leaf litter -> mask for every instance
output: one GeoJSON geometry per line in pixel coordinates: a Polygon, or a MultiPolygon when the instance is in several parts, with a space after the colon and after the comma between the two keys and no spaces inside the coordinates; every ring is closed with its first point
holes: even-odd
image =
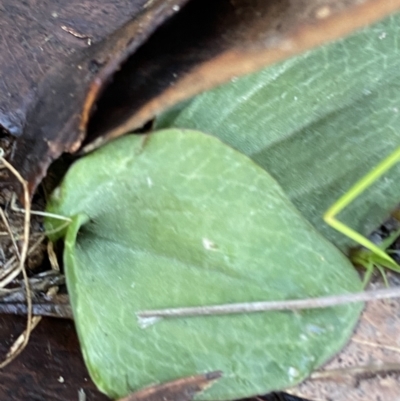
{"type": "MultiPolygon", "coordinates": [[[[5,158],[5,153],[13,149],[7,139],[2,138],[2,145],[6,144],[5,149],[0,148],[0,169],[3,177],[9,174],[13,175],[23,188],[22,192],[24,196],[24,209],[16,208],[15,203],[15,193],[3,191],[0,210],[1,223],[0,228],[0,249],[1,253],[0,268],[0,303],[4,307],[3,312],[7,310],[7,305],[11,306],[8,310],[12,310],[13,303],[8,304],[7,302],[18,300],[26,303],[25,313],[27,318],[26,328],[14,342],[0,365],[0,369],[4,367],[16,358],[27,346],[31,332],[41,320],[41,316],[33,316],[32,300],[33,295],[32,291],[47,291],[48,296],[55,295],[58,287],[54,285],[57,281],[63,283],[54,276],[48,280],[48,276],[41,274],[33,276],[35,269],[41,266],[44,260],[45,242],[45,234],[43,233],[41,212],[32,218],[31,201],[26,182],[19,173],[5,158]],[[22,280],[18,279],[22,276],[22,280]]],[[[51,266],[56,269],[54,254],[51,256],[51,266]]]]}
{"type": "MultiPolygon", "coordinates": [[[[366,400],[373,401],[383,400],[388,401],[398,401],[400,392],[400,343],[398,333],[400,329],[400,302],[398,298],[368,303],[361,317],[357,327],[347,346],[327,364],[321,369],[313,373],[310,378],[298,386],[287,391],[291,394],[315,401],[344,401],[350,399],[356,401],[366,400]]],[[[399,276],[389,271],[388,276],[389,281],[392,286],[400,286],[399,276]]],[[[373,289],[383,284],[372,284],[373,289]]]]}

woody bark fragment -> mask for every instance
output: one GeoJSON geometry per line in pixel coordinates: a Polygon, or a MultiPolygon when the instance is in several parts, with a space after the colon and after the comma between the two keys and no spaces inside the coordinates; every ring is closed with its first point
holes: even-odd
{"type": "Polygon", "coordinates": [[[76,152],[84,142],[86,150],[91,150],[112,138],[139,127],[157,114],[180,101],[241,75],[257,70],[267,65],[339,37],[382,18],[400,8],[400,0],[250,0],[189,0],[168,0],[136,1],[132,19],[99,42],[91,41],[91,34],[73,26],[69,31],[61,30],[82,46],[52,68],[45,71],[42,79],[35,89],[20,102],[24,107],[1,110],[3,116],[20,114],[23,129],[12,129],[5,116],[0,122],[8,130],[20,135],[11,161],[27,180],[32,194],[45,174],[50,163],[64,152],[76,152]]]}
{"type": "MultiPolygon", "coordinates": [[[[53,66],[46,64],[47,70],[27,76],[32,62],[29,51],[22,55],[20,60],[13,59],[10,48],[13,41],[3,39],[2,44],[10,51],[2,53],[1,65],[7,65],[7,59],[14,69],[19,69],[16,74],[10,76],[17,81],[8,83],[5,76],[2,81],[9,87],[9,97],[17,96],[19,88],[18,83],[24,76],[28,82],[27,94],[16,104],[11,102],[9,110],[0,110],[0,122],[5,129],[18,137],[11,161],[29,183],[29,189],[32,194],[45,174],[50,163],[64,152],[76,152],[85,135],[85,129],[90,111],[102,88],[125,59],[139,47],[157,27],[178,10],[188,0],[134,0],[131,19],[122,25],[121,20],[113,21],[114,28],[96,42],[92,34],[73,28],[71,24],[59,22],[57,29],[72,38],[84,43],[83,47],[69,52],[64,49],[58,53],[49,49],[49,56],[60,57],[61,61],[53,66]],[[40,82],[31,82],[33,78],[40,79],[40,82]],[[10,118],[4,117],[4,113],[9,113],[10,118]],[[17,113],[19,117],[12,119],[17,113]]],[[[37,29],[37,35],[42,35],[41,28],[46,30],[45,39],[53,34],[54,27],[45,20],[32,25],[32,30],[37,29]]],[[[109,3],[104,0],[98,0],[98,4],[94,3],[90,6],[95,14],[96,8],[109,3]]],[[[48,3],[48,19],[62,11],[50,11],[56,7],[48,3]]],[[[10,11],[2,14],[6,22],[16,16],[10,11]]],[[[28,15],[22,22],[30,19],[28,15]]],[[[4,97],[2,92],[0,100],[4,97]]]]}

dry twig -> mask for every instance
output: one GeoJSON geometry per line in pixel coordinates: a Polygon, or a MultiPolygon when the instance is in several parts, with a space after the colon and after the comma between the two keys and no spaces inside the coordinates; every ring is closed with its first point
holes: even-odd
{"type": "Polygon", "coordinates": [[[400,297],[400,287],[387,288],[356,293],[345,294],[315,298],[277,301],[251,302],[228,304],[193,307],[188,307],[141,311],[136,313],[138,320],[182,317],[234,314],[284,310],[295,310],[321,308],[329,307],[354,302],[360,302],[391,298],[400,297]]]}

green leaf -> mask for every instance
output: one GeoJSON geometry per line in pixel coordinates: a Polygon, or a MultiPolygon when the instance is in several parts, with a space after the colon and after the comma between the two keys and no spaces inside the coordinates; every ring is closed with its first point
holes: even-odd
{"type": "MultiPolygon", "coordinates": [[[[323,213],[358,180],[365,175],[380,161],[400,145],[400,74],[399,61],[400,13],[340,41],[315,50],[203,94],[159,117],[156,127],[180,127],[200,130],[216,136],[253,159],[275,178],[295,205],[318,230],[343,250],[355,243],[327,226],[322,219],[323,213]]],[[[364,235],[368,234],[387,218],[389,212],[397,205],[400,198],[400,165],[361,196],[340,215],[341,220],[364,235]]]]}
{"type": "MultiPolygon", "coordinates": [[[[68,288],[84,357],[92,378],[100,389],[111,397],[119,397],[148,385],[221,369],[224,377],[196,398],[203,400],[225,400],[249,396],[287,387],[299,382],[338,351],[348,339],[357,320],[362,305],[348,305],[320,310],[245,314],[163,320],[144,328],[137,322],[136,313],[147,309],[269,300],[295,299],[352,292],[362,289],[357,274],[346,258],[301,217],[274,180],[251,160],[213,137],[195,131],[169,130],[145,136],[128,136],[114,142],[82,159],[72,166],[62,184],[53,195],[47,211],[73,217],[73,222],[67,229],[64,258],[68,288]]],[[[63,223],[49,219],[46,228],[53,229],[63,223]]]]}

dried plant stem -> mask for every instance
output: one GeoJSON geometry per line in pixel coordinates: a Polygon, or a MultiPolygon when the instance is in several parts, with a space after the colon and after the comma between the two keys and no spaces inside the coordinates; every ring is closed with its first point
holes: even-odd
{"type": "MultiPolygon", "coordinates": [[[[16,278],[20,272],[18,268],[19,264],[16,269],[15,267],[15,263],[17,259],[14,255],[5,265],[3,269],[0,272],[0,289],[3,288],[16,278]]],[[[45,237],[45,236],[41,234],[39,238],[29,249],[27,255],[29,255],[36,250],[38,246],[42,243],[45,237]]]]}
{"type": "Polygon", "coordinates": [[[141,311],[136,313],[137,319],[150,319],[180,317],[186,317],[248,313],[271,311],[309,309],[330,307],[348,303],[361,302],[382,299],[400,297],[400,287],[388,288],[349,294],[338,295],[316,298],[277,301],[251,302],[228,304],[193,307],[188,307],[141,311]]]}
{"type": "Polygon", "coordinates": [[[0,364],[0,369],[7,365],[19,355],[28,343],[30,334],[32,330],[32,300],[28,277],[25,268],[25,263],[29,247],[30,223],[31,213],[30,215],[31,204],[27,182],[23,178],[20,174],[1,154],[0,156],[0,160],[7,169],[13,174],[23,187],[24,204],[25,208],[23,237],[23,241],[19,259],[19,264],[18,271],[22,272],[26,290],[27,310],[27,324],[24,333],[22,334],[23,338],[17,348],[12,347],[7,355],[5,360],[0,364]]]}
{"type": "MultiPolygon", "coordinates": [[[[7,354],[8,359],[10,356],[17,355],[24,349],[26,345],[25,343],[27,336],[26,334],[28,329],[17,338],[7,354]]],[[[57,258],[54,252],[53,247],[53,243],[49,241],[47,249],[52,269],[59,272],[60,270],[58,265],[57,258]]],[[[32,332],[42,319],[42,316],[33,316],[31,323],[31,330],[32,332]]],[[[57,294],[58,290],[58,286],[50,287],[46,294],[49,296],[53,296],[57,294]]],[[[33,304],[30,307],[31,314],[33,314],[33,304]]],[[[41,243],[43,240],[43,238],[40,238],[41,243]]],[[[29,312],[29,306],[28,308],[28,314],[29,312]]]]}
{"type": "Polygon", "coordinates": [[[365,345],[376,348],[379,348],[392,351],[395,352],[400,353],[400,348],[384,344],[376,343],[364,340],[359,339],[355,337],[352,337],[351,341],[359,344],[365,345]]]}
{"type": "MultiPolygon", "coordinates": [[[[44,217],[48,217],[60,220],[63,220],[69,223],[73,220],[72,219],[68,217],[52,213],[42,211],[34,210],[30,210],[30,214],[39,216],[44,217]]],[[[26,213],[26,209],[20,208],[16,205],[16,197],[14,193],[11,200],[11,208],[14,212],[15,211],[22,213],[26,213]]]]}
{"type": "MultiPolygon", "coordinates": [[[[59,272],[60,271],[57,259],[55,253],[53,249],[53,243],[49,241],[47,249],[52,268],[52,270],[59,272]]],[[[7,357],[14,354],[16,352],[23,346],[25,339],[26,335],[24,331],[18,338],[17,338],[13,345],[8,352],[7,357]]],[[[42,320],[42,316],[33,316],[31,326],[31,331],[33,331],[40,322],[42,320]]],[[[55,296],[59,290],[59,286],[51,286],[47,292],[47,296],[55,296]]],[[[33,315],[33,306],[31,306],[31,312],[33,315]]]]}
{"type": "MultiPolygon", "coordinates": [[[[60,270],[55,252],[54,251],[52,242],[48,242],[47,249],[48,254],[51,266],[54,271],[60,272],[60,270]]],[[[55,296],[58,292],[60,287],[56,286],[51,286],[47,292],[48,297],[49,296],[55,296]]],[[[34,316],[33,318],[33,322],[32,323],[34,328],[41,321],[42,317],[43,316],[34,316]]]]}
{"type": "Polygon", "coordinates": [[[10,237],[17,256],[18,256],[19,259],[21,259],[21,256],[14,236],[10,226],[7,218],[2,208],[0,208],[0,214],[4,224],[10,237]]]}
{"type": "MultiPolygon", "coordinates": [[[[38,299],[43,296],[43,293],[48,291],[52,287],[61,285],[65,284],[65,277],[58,272],[51,270],[46,272],[40,273],[34,276],[29,279],[31,291],[34,295],[33,299],[38,299]]],[[[22,302],[26,302],[26,295],[24,283],[22,281],[22,285],[7,289],[0,289],[0,305],[3,303],[22,302]]]]}

